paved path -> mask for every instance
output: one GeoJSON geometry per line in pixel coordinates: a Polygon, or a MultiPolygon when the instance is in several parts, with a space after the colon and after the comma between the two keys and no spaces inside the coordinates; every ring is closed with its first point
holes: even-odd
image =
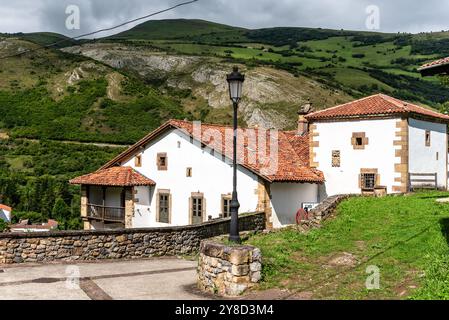
{"type": "Polygon", "coordinates": [[[65,264],[29,265],[14,265],[10,266],[0,265],[0,300],[30,299],[59,300],[68,300],[72,299],[81,300],[91,299],[96,300],[124,299],[139,300],[153,299],[158,300],[169,299],[174,300],[181,299],[196,300],[209,298],[199,292],[196,288],[196,268],[197,262],[173,258],[159,258],[155,259],[134,261],[114,261],[87,263],[65,264]]]}

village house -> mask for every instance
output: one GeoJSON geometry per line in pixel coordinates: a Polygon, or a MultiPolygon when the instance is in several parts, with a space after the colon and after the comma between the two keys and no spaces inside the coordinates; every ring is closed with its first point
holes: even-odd
{"type": "Polygon", "coordinates": [[[11,221],[11,216],[12,208],[3,204],[0,204],[0,220],[2,220],[7,223],[10,223],[11,221]]]}
{"type": "MultiPolygon", "coordinates": [[[[308,114],[306,110],[299,115],[298,130],[292,132],[257,129],[240,129],[241,142],[239,150],[238,183],[240,213],[266,212],[268,228],[277,228],[294,223],[297,209],[312,207],[330,196],[340,194],[379,194],[406,193],[413,187],[429,186],[447,189],[448,177],[448,143],[447,127],[449,116],[381,94],[378,94],[332,108],[308,114]],[[252,143],[252,137],[256,137],[256,143],[252,143]]],[[[81,211],[85,229],[157,227],[195,224],[222,217],[228,217],[232,186],[232,163],[228,136],[233,134],[231,127],[170,120],[148,135],[94,173],[73,179],[70,183],[82,185],[81,211]]]]}
{"type": "Polygon", "coordinates": [[[49,219],[47,223],[35,224],[31,224],[29,220],[25,219],[26,220],[22,220],[17,224],[12,225],[9,227],[9,231],[15,233],[26,233],[49,232],[53,230],[56,230],[58,226],[58,222],[55,220],[49,219]]]}

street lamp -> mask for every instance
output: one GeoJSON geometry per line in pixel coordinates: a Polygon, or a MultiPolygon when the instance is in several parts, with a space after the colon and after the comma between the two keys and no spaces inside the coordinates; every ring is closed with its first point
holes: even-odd
{"type": "Polygon", "coordinates": [[[230,235],[229,239],[231,242],[240,243],[241,241],[239,233],[238,217],[238,213],[240,205],[238,200],[237,189],[237,121],[238,103],[240,102],[242,95],[243,83],[245,79],[244,75],[239,72],[237,67],[234,67],[233,72],[227,76],[227,81],[229,85],[229,89],[230,97],[233,103],[234,116],[233,117],[234,130],[233,141],[233,188],[232,199],[230,204],[231,222],[230,231],[230,235]]]}

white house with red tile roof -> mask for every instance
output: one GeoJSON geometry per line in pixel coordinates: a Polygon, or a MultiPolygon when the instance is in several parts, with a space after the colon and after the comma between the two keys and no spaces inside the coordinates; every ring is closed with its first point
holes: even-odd
{"type": "Polygon", "coordinates": [[[448,137],[447,126],[449,122],[449,116],[381,94],[378,94],[332,108],[310,114],[305,117],[310,122],[310,166],[324,172],[326,182],[322,195],[369,193],[385,190],[389,193],[407,193],[411,186],[437,186],[442,189],[447,189],[448,177],[448,137]]]}
{"type": "MultiPolygon", "coordinates": [[[[300,115],[298,131],[292,132],[258,129],[240,129],[238,153],[238,190],[241,213],[260,211],[266,212],[268,227],[280,227],[295,223],[296,212],[302,207],[317,204],[328,196],[339,194],[403,193],[408,191],[411,183],[434,181],[441,188],[447,189],[447,125],[449,117],[428,109],[380,94],[307,115],[300,115]],[[417,174],[411,182],[409,173],[417,174]]],[[[131,228],[196,224],[217,218],[229,216],[229,207],[232,188],[232,127],[170,120],[95,172],[72,180],[71,183],[82,185],[81,213],[87,229],[126,227],[131,228]]]]}
{"type": "Polygon", "coordinates": [[[4,220],[3,221],[8,223],[11,222],[11,216],[12,208],[3,204],[0,204],[0,220],[4,220]]]}
{"type": "MultiPolygon", "coordinates": [[[[73,179],[70,183],[82,185],[82,215],[85,220],[85,229],[112,228],[123,226],[130,228],[196,224],[216,218],[229,216],[232,187],[232,142],[233,130],[229,127],[172,120],[160,127],[94,173],[73,179]]],[[[308,135],[299,136],[294,133],[259,129],[243,129],[239,131],[238,180],[238,189],[241,213],[266,211],[269,223],[276,227],[294,223],[296,213],[303,204],[319,202],[319,187],[324,181],[322,172],[310,167],[308,163],[308,135]]]]}
{"type": "Polygon", "coordinates": [[[28,233],[35,232],[33,233],[42,232],[49,232],[58,228],[58,222],[55,220],[49,219],[47,223],[37,224],[29,224],[29,220],[22,220],[17,224],[11,225],[9,228],[10,232],[17,233],[28,233]]]}

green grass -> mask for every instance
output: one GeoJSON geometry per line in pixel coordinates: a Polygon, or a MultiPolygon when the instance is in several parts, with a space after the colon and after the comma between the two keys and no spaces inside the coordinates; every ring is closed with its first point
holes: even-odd
{"type": "Polygon", "coordinates": [[[286,288],[296,292],[311,291],[314,299],[449,299],[449,249],[448,245],[449,233],[449,204],[440,204],[435,201],[438,197],[448,197],[449,193],[431,192],[404,196],[377,198],[351,198],[338,206],[336,218],[327,221],[321,229],[313,230],[306,234],[290,229],[266,235],[259,235],[250,239],[249,243],[261,248],[264,259],[262,289],[273,288],[286,288]],[[365,283],[367,278],[366,269],[370,264],[380,267],[380,290],[366,290],[365,283]],[[358,262],[356,267],[329,266],[329,261],[345,252],[354,255],[358,262]]]}

